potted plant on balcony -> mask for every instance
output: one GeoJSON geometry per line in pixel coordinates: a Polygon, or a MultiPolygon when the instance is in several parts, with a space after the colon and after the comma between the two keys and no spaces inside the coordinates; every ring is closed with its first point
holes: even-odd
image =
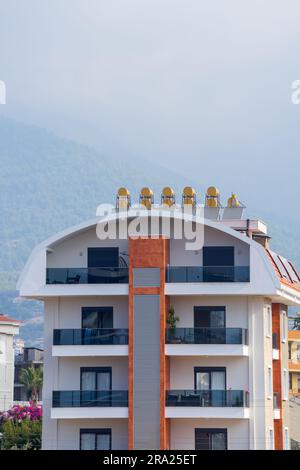
{"type": "Polygon", "coordinates": [[[181,342],[180,338],[176,338],[176,325],[180,318],[175,314],[175,310],[173,306],[171,306],[168,311],[167,322],[169,332],[168,337],[169,341],[174,344],[179,343],[181,342]]]}

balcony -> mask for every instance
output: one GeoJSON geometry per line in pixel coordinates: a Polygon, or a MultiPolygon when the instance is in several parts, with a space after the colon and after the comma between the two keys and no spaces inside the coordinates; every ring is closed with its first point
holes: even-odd
{"type": "Polygon", "coordinates": [[[203,328],[168,328],[166,331],[166,355],[188,355],[195,356],[199,355],[220,356],[248,356],[248,330],[240,328],[220,328],[207,327],[203,328]]]}
{"type": "Polygon", "coordinates": [[[53,341],[52,356],[124,356],[128,355],[128,329],[93,329],[88,328],[84,329],[57,329],[53,331],[53,341]]]}
{"type": "Polygon", "coordinates": [[[105,267],[101,268],[46,268],[46,285],[68,284],[74,285],[75,284],[127,284],[129,279],[129,272],[127,267],[105,267]]]}
{"type": "Polygon", "coordinates": [[[178,283],[217,282],[250,282],[250,266],[204,266],[200,267],[196,266],[169,266],[166,271],[166,283],[178,283]]]}
{"type": "Polygon", "coordinates": [[[170,390],[166,392],[166,416],[170,418],[233,418],[240,419],[249,417],[249,396],[248,392],[241,390],[170,390]]]}
{"type": "Polygon", "coordinates": [[[53,391],[51,417],[55,419],[68,418],[68,419],[89,418],[128,418],[128,391],[120,391],[114,390],[102,391],[98,390],[88,391],[53,391]]]}

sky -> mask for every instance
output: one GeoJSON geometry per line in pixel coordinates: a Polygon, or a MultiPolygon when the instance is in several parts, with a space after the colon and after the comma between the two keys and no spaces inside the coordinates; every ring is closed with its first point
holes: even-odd
{"type": "Polygon", "coordinates": [[[300,126],[300,106],[291,102],[292,82],[300,79],[300,2],[296,0],[225,0],[0,0],[0,79],[6,83],[7,105],[0,105],[0,115],[49,129],[60,135],[95,147],[107,155],[136,159],[147,169],[147,160],[152,160],[183,175],[200,186],[218,185],[223,192],[236,191],[241,200],[252,207],[264,206],[274,213],[287,214],[292,218],[299,215],[300,126]]]}

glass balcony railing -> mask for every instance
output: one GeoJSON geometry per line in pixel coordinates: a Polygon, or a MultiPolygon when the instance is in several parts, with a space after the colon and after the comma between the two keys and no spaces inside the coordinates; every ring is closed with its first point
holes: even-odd
{"type": "Polygon", "coordinates": [[[202,267],[194,266],[169,266],[166,271],[166,282],[169,283],[192,282],[250,282],[250,266],[206,266],[202,267]]]}
{"type": "Polygon", "coordinates": [[[201,328],[167,328],[166,333],[166,343],[169,344],[233,344],[244,345],[248,344],[247,331],[246,329],[238,328],[224,328],[205,327],[201,328]]]}
{"type": "Polygon", "coordinates": [[[249,407],[249,397],[248,392],[241,390],[170,390],[166,392],[166,406],[175,406],[212,407],[249,407]]]}
{"type": "Polygon", "coordinates": [[[94,329],[86,328],[84,329],[57,329],[53,331],[53,345],[128,345],[128,329],[94,329]]]}
{"type": "Polygon", "coordinates": [[[97,390],[93,391],[82,391],[53,391],[52,406],[56,408],[67,407],[128,407],[128,391],[119,391],[115,390],[101,391],[97,390]]]}
{"type": "Polygon", "coordinates": [[[104,267],[102,268],[47,268],[46,273],[46,284],[111,284],[128,283],[129,277],[128,267],[104,267]]]}

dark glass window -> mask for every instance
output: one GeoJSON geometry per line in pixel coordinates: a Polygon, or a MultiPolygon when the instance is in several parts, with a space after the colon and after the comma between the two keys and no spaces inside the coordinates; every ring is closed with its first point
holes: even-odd
{"type": "Polygon", "coordinates": [[[81,368],[81,391],[104,391],[111,390],[112,386],[112,367],[96,367],[94,368],[90,367],[85,368],[81,368]]]}
{"type": "Polygon", "coordinates": [[[88,248],[88,268],[111,267],[119,267],[119,250],[117,247],[101,248],[98,247],[94,248],[88,248]]]}
{"type": "Polygon", "coordinates": [[[211,247],[203,247],[203,266],[234,266],[234,247],[226,247],[215,246],[211,247]]]}
{"type": "Polygon", "coordinates": [[[111,450],[111,429],[80,429],[80,450],[111,450]]]}
{"type": "Polygon", "coordinates": [[[217,328],[225,328],[226,324],[226,311],[225,307],[221,306],[194,306],[194,327],[197,328],[207,327],[212,328],[212,327],[217,328]]]}
{"type": "Polygon", "coordinates": [[[113,328],[113,307],[82,307],[82,328],[92,328],[96,329],[101,328],[113,328]]]}
{"type": "Polygon", "coordinates": [[[206,367],[197,367],[194,369],[195,379],[195,390],[226,390],[226,368],[210,367],[212,368],[206,367]]]}
{"type": "Polygon", "coordinates": [[[227,429],[219,428],[221,429],[207,429],[195,428],[195,450],[227,450],[227,429]]]}

